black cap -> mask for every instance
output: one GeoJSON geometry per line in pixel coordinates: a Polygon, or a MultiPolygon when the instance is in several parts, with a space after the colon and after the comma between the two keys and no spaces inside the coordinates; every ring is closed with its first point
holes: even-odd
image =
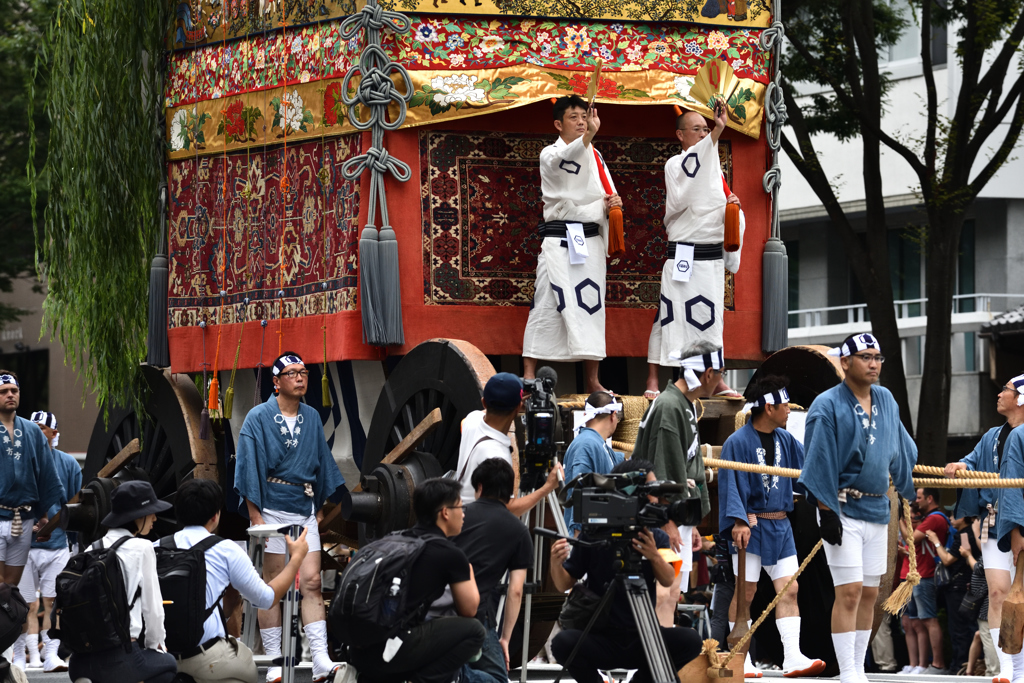
{"type": "Polygon", "coordinates": [[[127,522],[170,509],[173,504],[159,499],[150,483],[143,481],[128,481],[121,484],[113,493],[111,499],[111,511],[102,521],[103,525],[109,527],[119,527],[127,522]]]}

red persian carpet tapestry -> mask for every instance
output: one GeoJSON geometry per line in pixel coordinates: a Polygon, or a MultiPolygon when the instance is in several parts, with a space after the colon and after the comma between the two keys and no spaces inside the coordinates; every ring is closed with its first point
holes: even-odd
{"type": "Polygon", "coordinates": [[[359,181],[345,181],[340,166],[362,148],[359,134],[312,142],[169,162],[169,327],[195,326],[201,322],[224,324],[334,313],[357,308],[359,181]]]}
{"type": "MultiPolygon", "coordinates": [[[[424,296],[426,305],[529,305],[533,299],[536,263],[541,241],[535,229],[542,215],[538,154],[553,141],[553,136],[505,133],[472,133],[429,130],[419,133],[423,235],[424,296]]],[[[625,208],[626,256],[608,261],[606,302],[610,307],[654,308],[659,297],[662,266],[669,253],[663,222],[665,206],[664,163],[680,151],[679,142],[642,138],[602,138],[597,145],[612,173],[625,208]]],[[[726,180],[732,185],[731,142],[722,139],[718,148],[726,180]]],[[[727,271],[725,308],[734,310],[732,276],[727,271]]]]}

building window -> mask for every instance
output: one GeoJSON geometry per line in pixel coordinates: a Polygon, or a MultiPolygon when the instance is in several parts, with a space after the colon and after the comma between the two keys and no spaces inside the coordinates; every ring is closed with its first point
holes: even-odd
{"type": "MultiPolygon", "coordinates": [[[[888,63],[915,61],[921,61],[920,26],[920,16],[916,14],[911,4],[900,0],[891,0],[890,4],[898,11],[906,22],[904,31],[899,40],[888,48],[888,63]]],[[[931,57],[933,66],[945,65],[947,61],[947,32],[945,26],[935,25],[933,12],[933,24],[931,34],[931,57]]],[[[881,54],[880,59],[885,60],[886,54],[881,54]]]]}
{"type": "MultiPolygon", "coordinates": [[[[975,224],[973,219],[964,220],[959,243],[956,285],[956,295],[975,294],[975,224]]],[[[976,332],[964,332],[964,372],[979,372],[978,361],[978,339],[976,332]]],[[[956,299],[955,313],[967,313],[976,311],[976,300],[971,297],[956,299]]]]}
{"type": "Polygon", "coordinates": [[[12,371],[18,375],[21,400],[16,414],[26,419],[30,417],[31,413],[40,410],[49,410],[49,349],[33,350],[26,347],[24,351],[13,348],[8,349],[6,345],[0,351],[0,368],[12,371]]]}

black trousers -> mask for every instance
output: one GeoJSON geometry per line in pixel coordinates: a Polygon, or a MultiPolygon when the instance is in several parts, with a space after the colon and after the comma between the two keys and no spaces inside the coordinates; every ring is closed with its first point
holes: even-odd
{"type": "Polygon", "coordinates": [[[400,683],[405,680],[414,683],[449,683],[455,672],[481,651],[485,635],[484,627],[474,618],[446,617],[429,621],[400,634],[402,645],[390,662],[383,662],[384,644],[352,650],[351,662],[359,673],[360,680],[372,683],[400,683]]]}
{"type": "Polygon", "coordinates": [[[954,673],[967,662],[971,643],[977,628],[977,620],[971,621],[967,620],[959,614],[959,608],[967,591],[952,590],[946,589],[939,594],[944,598],[947,611],[947,622],[952,650],[949,665],[950,670],[954,673]]]}
{"type": "Polygon", "coordinates": [[[141,680],[145,683],[170,683],[178,671],[175,658],[168,653],[141,648],[137,642],[132,642],[132,652],[128,653],[121,647],[96,653],[72,654],[69,664],[69,676],[72,681],[82,677],[90,679],[94,683],[137,683],[141,680]]]}
{"type": "MultiPolygon", "coordinates": [[[[635,631],[597,632],[592,631],[583,642],[573,661],[568,667],[568,672],[577,683],[602,683],[602,679],[597,670],[618,668],[637,669],[632,683],[651,683],[652,679],[639,634],[635,631]]],[[[659,627],[675,672],[700,654],[703,641],[694,629],[685,627],[667,628],[659,627]]],[[[551,649],[559,664],[564,664],[583,635],[581,630],[566,630],[557,634],[552,642],[551,649]]]]}

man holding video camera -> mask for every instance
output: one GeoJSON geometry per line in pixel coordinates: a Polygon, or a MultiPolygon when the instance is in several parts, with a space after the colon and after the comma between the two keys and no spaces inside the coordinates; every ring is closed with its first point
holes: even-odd
{"type": "MultiPolygon", "coordinates": [[[[555,636],[551,648],[558,662],[565,665],[570,675],[579,683],[603,683],[599,669],[625,668],[638,670],[633,679],[634,683],[651,683],[652,678],[639,632],[624,587],[616,586],[615,593],[584,640],[582,630],[572,629],[563,630],[555,636]],[[578,650],[570,662],[570,656],[578,645],[578,650]]],[[[615,551],[610,547],[573,546],[571,554],[568,539],[559,539],[551,547],[551,576],[557,590],[568,590],[585,575],[585,587],[598,596],[603,596],[616,582],[615,551]]],[[[662,530],[643,527],[632,541],[632,551],[641,556],[641,572],[653,605],[656,582],[663,586],[671,586],[675,578],[675,570],[662,556],[660,549],[669,549],[669,537],[662,530]]],[[[691,628],[658,628],[675,671],[700,654],[702,642],[699,635],[691,628]]],[[[633,459],[616,465],[611,474],[644,471],[648,482],[656,481],[654,464],[633,459]]],[[[592,540],[585,526],[580,541],[592,540]]],[[[657,499],[650,495],[651,502],[656,503],[657,499]]]]}

